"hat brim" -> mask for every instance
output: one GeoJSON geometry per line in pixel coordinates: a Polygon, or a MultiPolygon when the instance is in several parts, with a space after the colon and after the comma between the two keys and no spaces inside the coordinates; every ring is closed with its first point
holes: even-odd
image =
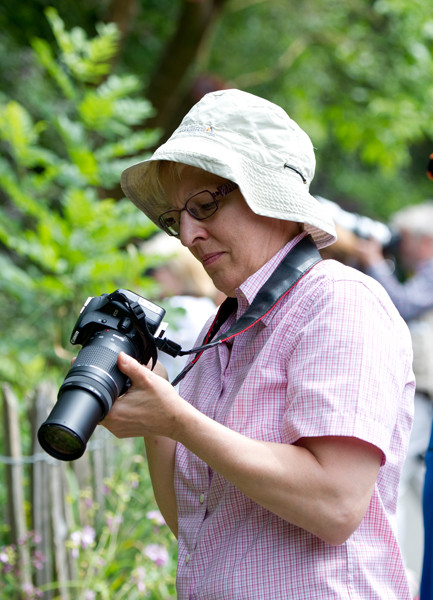
{"type": "Polygon", "coordinates": [[[277,169],[257,163],[238,151],[234,151],[217,143],[214,139],[203,136],[198,140],[193,136],[181,136],[170,140],[161,146],[151,158],[128,168],[122,173],[121,186],[126,196],[159,227],[159,214],[170,208],[162,198],[155,198],[149,190],[149,165],[155,161],[171,161],[196,167],[237,183],[245,200],[253,212],[262,216],[303,223],[306,231],[311,234],[319,249],[336,242],[336,234],[333,222],[327,210],[308,192],[308,187],[297,173],[281,164],[281,169],[277,169]]]}

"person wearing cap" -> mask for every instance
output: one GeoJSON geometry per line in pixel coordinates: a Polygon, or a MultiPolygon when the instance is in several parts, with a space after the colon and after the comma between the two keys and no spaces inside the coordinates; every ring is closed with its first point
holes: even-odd
{"type": "Polygon", "coordinates": [[[410,490],[416,499],[419,519],[424,505],[424,566],[422,576],[421,600],[426,600],[433,597],[433,544],[432,535],[433,517],[431,484],[424,486],[425,470],[424,457],[427,451],[426,462],[431,463],[433,448],[433,437],[431,437],[433,410],[433,201],[427,201],[406,207],[392,215],[391,224],[400,235],[398,258],[408,276],[403,282],[399,280],[384,257],[381,244],[372,239],[358,240],[356,254],[369,275],[375,278],[384,286],[403,318],[407,321],[412,338],[413,352],[413,366],[416,382],[414,421],[407,455],[400,483],[398,513],[398,530],[405,559],[409,565],[414,553],[412,548],[421,542],[413,529],[414,509],[408,500],[410,490]]]}
{"type": "Polygon", "coordinates": [[[227,296],[215,320],[205,325],[188,366],[181,372],[179,393],[162,377],[121,352],[117,365],[133,382],[127,393],[117,400],[103,424],[119,437],[144,436],[156,501],[178,541],[177,596],[179,600],[330,599],[410,599],[410,593],[394,527],[398,482],[411,428],[414,381],[411,366],[411,344],[407,327],[381,286],[370,277],[332,260],[321,260],[318,249],[335,242],[335,230],[329,214],[308,191],[316,164],[311,139],[278,105],[235,89],[206,94],[189,112],[173,135],[148,160],[128,168],[121,177],[125,195],[169,235],[177,236],[203,266],[218,289],[227,296]]]}

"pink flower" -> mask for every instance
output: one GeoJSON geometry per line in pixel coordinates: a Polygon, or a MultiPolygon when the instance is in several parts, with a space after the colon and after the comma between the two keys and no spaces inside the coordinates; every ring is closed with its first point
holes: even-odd
{"type": "Polygon", "coordinates": [[[169,557],[167,549],[163,546],[155,544],[150,544],[145,548],[144,552],[146,556],[150,559],[158,566],[163,566],[167,564],[169,557]]]}
{"type": "Polygon", "coordinates": [[[35,544],[39,544],[42,540],[42,538],[40,534],[38,532],[34,531],[33,534],[33,540],[35,544]]]}
{"type": "Polygon", "coordinates": [[[2,567],[2,573],[8,573],[12,571],[15,564],[16,564],[17,558],[16,549],[14,545],[7,546],[3,546],[0,550],[0,564],[2,567]]]}
{"type": "Polygon", "coordinates": [[[24,597],[29,600],[33,600],[38,598],[42,598],[43,594],[41,590],[35,587],[30,583],[24,583],[22,586],[22,590],[25,595],[24,597]]]}
{"type": "Polygon", "coordinates": [[[137,584],[137,589],[139,592],[144,594],[146,591],[146,583],[145,585],[146,572],[145,568],[141,566],[139,566],[134,572],[135,580],[136,586],[137,584]]]}
{"type": "Polygon", "coordinates": [[[146,517],[150,520],[154,521],[157,525],[164,525],[167,523],[166,522],[160,511],[156,510],[153,510],[146,513],[146,517]]]}
{"type": "Polygon", "coordinates": [[[113,533],[120,524],[122,523],[123,519],[121,515],[114,515],[112,516],[108,516],[106,519],[106,524],[111,534],[112,533],[113,533]]]}
{"type": "Polygon", "coordinates": [[[93,544],[93,543],[95,539],[95,530],[90,526],[85,526],[82,531],[82,539],[81,541],[83,549],[85,549],[93,544]]]}
{"type": "Polygon", "coordinates": [[[44,554],[37,550],[36,550],[33,555],[32,560],[34,566],[37,570],[41,570],[43,568],[43,564],[46,562],[46,558],[44,554]]]}
{"type": "Polygon", "coordinates": [[[70,536],[73,546],[72,554],[74,558],[78,558],[78,550],[80,547],[84,550],[93,545],[95,538],[96,533],[94,529],[90,526],[86,526],[81,530],[77,530],[71,533],[70,536]]]}

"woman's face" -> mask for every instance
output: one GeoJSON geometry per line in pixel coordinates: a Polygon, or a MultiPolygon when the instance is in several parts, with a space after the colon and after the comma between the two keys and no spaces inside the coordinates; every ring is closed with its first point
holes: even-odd
{"type": "MultiPolygon", "coordinates": [[[[251,275],[261,267],[279,250],[300,231],[300,224],[256,215],[248,206],[239,190],[235,190],[219,202],[219,207],[216,213],[208,219],[201,221],[195,219],[184,210],[180,217],[180,240],[202,264],[218,289],[228,296],[234,296],[236,289],[251,275]]],[[[195,167],[187,166],[183,170],[180,178],[162,174],[162,181],[173,208],[181,209],[191,196],[203,190],[213,191],[226,180],[195,167]]]]}

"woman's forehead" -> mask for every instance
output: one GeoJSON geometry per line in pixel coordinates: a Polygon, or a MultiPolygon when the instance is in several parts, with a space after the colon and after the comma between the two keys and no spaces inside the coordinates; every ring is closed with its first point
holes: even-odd
{"type": "Polygon", "coordinates": [[[196,167],[177,163],[169,163],[161,167],[160,175],[160,179],[170,203],[186,201],[192,195],[200,191],[207,186],[214,188],[226,179],[219,176],[196,167]]]}

